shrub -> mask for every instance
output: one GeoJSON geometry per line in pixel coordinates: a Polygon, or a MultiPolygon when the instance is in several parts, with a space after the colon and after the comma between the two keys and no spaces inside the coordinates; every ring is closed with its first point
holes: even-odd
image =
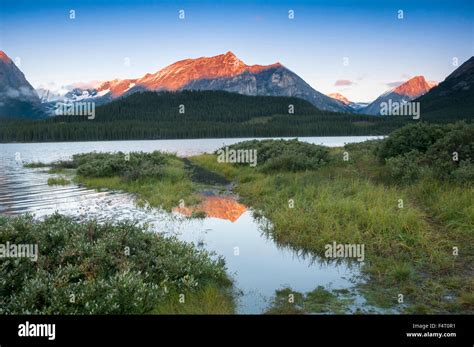
{"type": "Polygon", "coordinates": [[[467,161],[461,161],[458,168],[455,169],[452,173],[452,178],[460,182],[474,182],[474,163],[466,160],[467,161]]]}
{"type": "Polygon", "coordinates": [[[149,313],[165,298],[165,294],[171,291],[181,292],[195,292],[209,285],[225,286],[230,285],[222,258],[213,259],[210,254],[189,244],[148,231],[130,222],[99,224],[95,222],[79,223],[70,218],[55,214],[42,221],[34,220],[31,216],[11,217],[0,217],[0,244],[38,244],[39,250],[38,262],[34,263],[29,258],[6,258],[0,260],[0,314],[116,314],[149,313]],[[72,293],[75,300],[71,302],[72,293]]]}
{"type": "MultiPolygon", "coordinates": [[[[257,165],[260,171],[266,172],[281,171],[292,171],[292,172],[317,169],[329,161],[329,151],[325,147],[295,140],[264,140],[260,141],[256,140],[246,141],[229,146],[229,149],[238,150],[257,150],[257,165]]],[[[240,163],[243,165],[249,165],[245,163],[240,163]]]]}
{"type": "Polygon", "coordinates": [[[134,152],[126,154],[121,152],[113,153],[96,153],[96,152],[74,155],[73,160],[77,167],[78,174],[85,177],[106,177],[119,176],[128,181],[135,181],[142,178],[154,177],[158,177],[162,176],[165,165],[169,163],[172,155],[156,151],[151,153],[134,152]]]}
{"type": "Polygon", "coordinates": [[[406,183],[413,182],[419,178],[424,170],[423,166],[423,158],[421,153],[417,150],[413,150],[409,152],[395,157],[388,158],[386,161],[386,164],[391,177],[395,179],[406,183]]]}
{"type": "Polygon", "coordinates": [[[416,150],[421,153],[425,153],[431,145],[432,145],[446,134],[448,128],[437,125],[420,122],[415,124],[410,124],[399,129],[390,134],[390,136],[383,140],[377,151],[377,154],[380,160],[384,161],[389,158],[398,156],[399,155],[403,155],[413,150],[416,150]]]}
{"type": "Polygon", "coordinates": [[[474,175],[474,124],[468,124],[464,122],[442,126],[438,125],[429,125],[422,123],[414,125],[409,125],[396,131],[381,143],[377,152],[380,159],[384,159],[393,178],[405,181],[412,181],[424,174],[428,173],[442,179],[452,178],[462,181],[473,181],[474,175]]]}
{"type": "Polygon", "coordinates": [[[61,160],[54,162],[52,166],[54,168],[70,169],[74,169],[76,168],[76,164],[74,161],[70,160],[61,160]]]}
{"type": "Polygon", "coordinates": [[[460,162],[464,163],[462,168],[457,174],[466,177],[473,174],[468,172],[473,166],[469,164],[474,162],[474,124],[467,124],[463,122],[460,122],[453,125],[448,126],[448,131],[444,136],[431,146],[426,153],[426,159],[429,165],[435,169],[435,171],[440,178],[447,178],[460,167],[460,162]],[[457,160],[454,160],[454,153],[457,153],[457,160]]]}

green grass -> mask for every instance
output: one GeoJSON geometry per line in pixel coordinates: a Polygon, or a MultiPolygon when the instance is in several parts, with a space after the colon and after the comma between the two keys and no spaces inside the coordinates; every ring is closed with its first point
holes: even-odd
{"type": "Polygon", "coordinates": [[[46,164],[42,162],[31,162],[29,163],[25,163],[23,166],[27,168],[42,168],[50,166],[50,164],[46,164]]]}
{"type": "Polygon", "coordinates": [[[71,183],[72,182],[68,179],[63,177],[50,177],[52,178],[48,178],[47,184],[51,186],[56,185],[67,185],[71,183]]]}
{"type": "Polygon", "coordinates": [[[233,314],[235,311],[235,301],[231,292],[213,285],[209,285],[197,292],[177,293],[175,292],[167,294],[165,299],[160,302],[155,308],[152,313],[155,314],[233,314]]]}
{"type": "Polygon", "coordinates": [[[293,173],[289,172],[263,174],[248,167],[219,163],[213,155],[202,155],[191,159],[194,163],[219,173],[237,182],[236,190],[244,203],[254,208],[273,223],[267,232],[278,243],[324,257],[325,245],[333,242],[365,245],[365,261],[362,272],[367,281],[359,286],[369,303],[380,307],[400,308],[408,312],[442,313],[447,312],[474,312],[472,294],[474,283],[469,268],[473,265],[474,193],[472,184],[461,185],[454,182],[444,182],[426,178],[409,185],[402,185],[390,179],[386,168],[373,153],[376,142],[331,149],[331,162],[318,170],[293,173]],[[398,294],[404,294],[404,306],[398,305],[398,294]],[[461,254],[457,257],[452,254],[454,246],[458,246],[461,254]],[[349,153],[350,161],[342,161],[344,151],[349,153]],[[289,199],[294,200],[294,209],[289,206],[289,199]],[[399,207],[399,199],[403,200],[403,208],[399,207]],[[454,299],[445,299],[451,295],[454,299]]]}
{"type": "Polygon", "coordinates": [[[266,314],[295,314],[318,313],[330,313],[343,314],[349,312],[349,307],[354,301],[349,291],[328,290],[321,286],[319,286],[312,291],[307,293],[302,293],[294,291],[290,288],[283,288],[276,291],[275,296],[269,308],[267,309],[266,314]]]}
{"type": "MultiPolygon", "coordinates": [[[[297,172],[285,171],[294,167],[286,161],[280,162],[269,171],[244,165],[234,165],[218,162],[216,156],[207,154],[189,158],[192,164],[224,176],[237,184],[235,189],[243,203],[255,209],[257,215],[264,216],[271,221],[271,227],[266,231],[277,243],[324,258],[326,245],[335,242],[342,244],[363,244],[365,248],[365,261],[361,269],[364,281],[358,281],[358,288],[370,305],[413,313],[474,313],[473,291],[474,283],[471,271],[474,251],[474,192],[472,182],[442,181],[431,175],[423,175],[414,181],[397,181],[390,174],[389,168],[378,159],[374,152],[381,142],[371,141],[365,143],[330,149],[327,158],[319,165],[297,172]],[[399,293],[405,298],[402,306],[398,302],[399,293]],[[453,255],[453,247],[459,248],[459,255],[453,255]],[[342,159],[349,154],[348,162],[342,159]]],[[[139,202],[170,209],[183,201],[188,205],[195,205],[199,200],[196,183],[192,182],[182,160],[174,156],[156,153],[151,155],[138,154],[133,165],[121,161],[122,154],[107,155],[87,154],[75,158],[79,174],[75,180],[90,187],[117,189],[137,194],[139,202]],[[144,167],[140,171],[134,167],[144,167]]],[[[166,305],[173,311],[188,310],[171,299],[166,305]]],[[[271,143],[265,143],[266,149],[271,154],[271,143]]],[[[196,301],[190,297],[190,307],[196,301]]],[[[303,299],[312,295],[301,294],[303,299]]]]}
{"type": "Polygon", "coordinates": [[[72,169],[68,169],[55,167],[51,167],[47,172],[47,173],[52,174],[72,174],[72,175],[76,172],[72,169]]]}
{"type": "Polygon", "coordinates": [[[90,188],[101,189],[119,190],[135,194],[137,195],[137,202],[140,206],[149,205],[155,207],[160,207],[168,211],[177,206],[183,201],[188,207],[199,203],[200,198],[196,191],[195,187],[188,178],[178,181],[167,179],[161,179],[151,178],[130,182],[124,181],[118,176],[99,178],[90,178],[76,175],[75,182],[82,184],[90,188]]]}
{"type": "Polygon", "coordinates": [[[197,210],[199,211],[193,211],[191,215],[192,218],[203,219],[207,217],[207,215],[205,211],[197,210]]]}
{"type": "MultiPolygon", "coordinates": [[[[186,170],[183,161],[174,155],[157,152],[149,153],[129,153],[126,157],[125,153],[93,153],[74,155],[72,162],[64,162],[65,168],[76,167],[75,182],[86,186],[90,188],[101,189],[119,190],[135,194],[139,205],[149,205],[155,207],[160,207],[168,211],[182,203],[186,205],[195,205],[201,200],[197,192],[197,186],[192,182],[189,174],[186,170]]],[[[56,170],[64,169],[61,163],[56,163],[56,170]]]]}

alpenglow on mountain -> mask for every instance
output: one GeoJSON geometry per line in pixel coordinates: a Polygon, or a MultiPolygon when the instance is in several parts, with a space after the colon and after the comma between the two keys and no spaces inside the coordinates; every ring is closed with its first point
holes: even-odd
{"type": "Polygon", "coordinates": [[[437,85],[435,82],[427,82],[423,76],[415,76],[407,81],[383,94],[365,108],[359,110],[359,114],[360,113],[371,115],[380,115],[382,103],[391,101],[393,103],[407,102],[415,99],[427,93],[432,88],[437,85]]]}
{"type": "Polygon", "coordinates": [[[369,103],[361,102],[353,102],[348,99],[343,95],[339,93],[329,93],[328,96],[339,101],[353,110],[353,112],[356,112],[361,109],[367,107],[369,103]]]}
{"type": "Polygon", "coordinates": [[[142,78],[106,81],[97,87],[95,97],[107,102],[122,96],[126,96],[139,91],[170,91],[193,90],[220,90],[248,95],[273,96],[291,96],[307,100],[319,109],[338,112],[351,112],[350,107],[319,92],[314,89],[297,75],[279,63],[268,65],[247,65],[230,52],[212,57],[205,57],[181,60],[166,67],[153,74],[146,74],[142,78]]]}

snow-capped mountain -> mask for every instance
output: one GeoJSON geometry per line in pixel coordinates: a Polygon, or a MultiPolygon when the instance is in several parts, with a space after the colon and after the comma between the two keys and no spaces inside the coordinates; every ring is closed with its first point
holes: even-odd
{"type": "Polygon", "coordinates": [[[343,112],[351,112],[351,108],[337,100],[331,98],[315,90],[297,75],[279,63],[268,65],[247,65],[230,52],[212,57],[205,57],[181,60],[166,67],[153,74],[148,74],[136,79],[114,80],[104,82],[97,87],[95,94],[89,92],[92,98],[99,99],[103,102],[107,102],[119,97],[142,91],[214,90],[221,90],[249,95],[284,96],[292,96],[301,98],[310,102],[318,108],[324,110],[343,112]]]}
{"type": "Polygon", "coordinates": [[[339,93],[329,93],[328,96],[341,102],[346,105],[349,105],[351,103],[346,97],[339,93]]]}
{"type": "Polygon", "coordinates": [[[339,93],[329,93],[328,96],[339,101],[345,105],[349,107],[355,112],[356,112],[361,109],[367,107],[369,103],[361,102],[353,102],[349,100],[343,95],[339,93]]]}
{"type": "Polygon", "coordinates": [[[437,84],[436,82],[427,82],[423,76],[415,76],[402,84],[386,92],[380,96],[366,107],[359,110],[359,113],[374,115],[380,115],[382,104],[391,101],[393,103],[407,102],[415,99],[425,94],[437,84]]]}

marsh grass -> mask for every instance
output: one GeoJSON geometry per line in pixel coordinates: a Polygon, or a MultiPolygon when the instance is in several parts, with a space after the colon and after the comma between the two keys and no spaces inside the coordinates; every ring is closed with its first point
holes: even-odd
{"type": "Polygon", "coordinates": [[[388,173],[388,168],[376,157],[376,150],[381,141],[371,141],[366,143],[331,149],[329,163],[317,169],[300,172],[278,172],[263,174],[249,167],[220,163],[211,155],[203,155],[190,159],[195,163],[208,169],[216,171],[237,182],[236,190],[242,201],[273,222],[269,233],[276,242],[324,257],[324,245],[334,242],[365,245],[365,261],[362,267],[362,274],[367,280],[358,285],[369,304],[385,308],[399,308],[409,313],[474,312],[472,292],[474,287],[472,276],[474,215],[473,190],[472,183],[444,182],[428,176],[413,182],[403,183],[393,180],[388,173]],[[459,246],[460,256],[453,256],[453,246],[459,246]],[[404,294],[404,304],[400,305],[397,300],[399,294],[404,294]],[[344,152],[349,153],[349,161],[342,160],[344,152]],[[289,208],[289,199],[294,200],[294,208],[289,208]]]}
{"type": "Polygon", "coordinates": [[[23,164],[24,167],[29,168],[44,168],[50,166],[50,164],[46,164],[38,161],[39,162],[31,162],[23,164]]]}
{"type": "MultiPolygon", "coordinates": [[[[93,152],[73,156],[73,162],[65,162],[66,168],[77,167],[77,174],[73,180],[77,183],[82,184],[90,188],[101,189],[119,190],[136,194],[138,204],[144,206],[160,207],[168,211],[183,202],[187,205],[194,205],[200,202],[200,197],[197,193],[197,188],[191,180],[189,174],[185,169],[183,161],[171,154],[157,152],[149,153],[134,152],[128,154],[128,158],[124,153],[97,153],[93,152]]],[[[59,162],[55,167],[58,170],[64,169],[59,162]]]]}
{"type": "MultiPolygon", "coordinates": [[[[390,173],[390,167],[380,160],[377,154],[381,141],[370,141],[365,143],[348,145],[343,148],[329,149],[322,164],[310,169],[292,172],[293,167],[279,166],[277,170],[260,170],[247,166],[218,163],[216,155],[206,154],[189,158],[192,164],[219,174],[236,183],[235,189],[243,203],[253,208],[256,214],[271,220],[271,227],[267,232],[277,243],[324,258],[325,245],[335,242],[345,244],[363,244],[365,248],[365,260],[361,268],[363,280],[357,285],[369,304],[384,308],[394,308],[409,313],[469,313],[474,311],[472,267],[474,251],[474,194],[472,182],[442,181],[438,178],[418,172],[416,181],[398,181],[390,173]],[[398,304],[398,294],[404,294],[404,304],[398,304]],[[459,256],[453,256],[453,247],[459,247],[459,256]],[[294,200],[294,207],[290,208],[289,199],[294,200]],[[343,160],[347,153],[350,160],[343,160]]],[[[198,204],[197,186],[185,169],[183,161],[174,156],[165,156],[162,163],[159,154],[158,175],[145,163],[146,175],[124,174],[130,169],[115,157],[111,158],[101,155],[99,160],[110,159],[109,165],[97,167],[88,163],[87,170],[78,170],[77,182],[96,188],[117,189],[137,194],[139,201],[170,210],[182,200],[188,205],[198,204]],[[106,177],[97,177],[97,172],[107,173],[106,177]],[[120,171],[112,170],[118,164],[120,171]]],[[[172,301],[167,303],[169,309],[176,312],[188,309],[172,301]]],[[[323,297],[330,301],[321,290],[314,294],[315,298],[323,297]]],[[[200,300],[213,296],[211,288],[200,300]]],[[[284,307],[294,313],[305,310],[284,307]]],[[[270,143],[266,143],[268,153],[272,153],[270,143]]],[[[79,168],[86,154],[76,163],[79,168]]],[[[309,294],[301,294],[302,299],[307,298],[309,294]]],[[[190,298],[190,308],[194,301],[190,298]]]]}
{"type": "Polygon", "coordinates": [[[136,194],[138,205],[143,206],[148,205],[154,207],[159,207],[169,211],[180,204],[181,200],[188,206],[192,206],[198,204],[201,199],[197,193],[195,187],[190,180],[186,179],[179,181],[152,178],[129,182],[124,181],[119,177],[91,178],[80,176],[76,176],[75,181],[88,187],[98,189],[119,190],[131,193],[136,194]]]}
{"type": "Polygon", "coordinates": [[[64,177],[50,177],[52,178],[48,178],[47,184],[51,186],[54,185],[67,185],[71,183],[72,182],[68,179],[64,177]]]}
{"type": "Polygon", "coordinates": [[[194,292],[179,293],[175,292],[169,293],[166,296],[152,312],[154,314],[233,314],[235,311],[235,301],[231,292],[227,289],[220,288],[214,285],[208,285],[201,290],[194,292]]]}
{"type": "Polygon", "coordinates": [[[341,314],[348,313],[350,306],[355,302],[351,292],[347,291],[328,290],[321,286],[319,286],[313,290],[307,293],[303,293],[297,292],[288,287],[277,290],[269,308],[267,309],[266,314],[295,314],[318,313],[330,313],[341,314]]]}

